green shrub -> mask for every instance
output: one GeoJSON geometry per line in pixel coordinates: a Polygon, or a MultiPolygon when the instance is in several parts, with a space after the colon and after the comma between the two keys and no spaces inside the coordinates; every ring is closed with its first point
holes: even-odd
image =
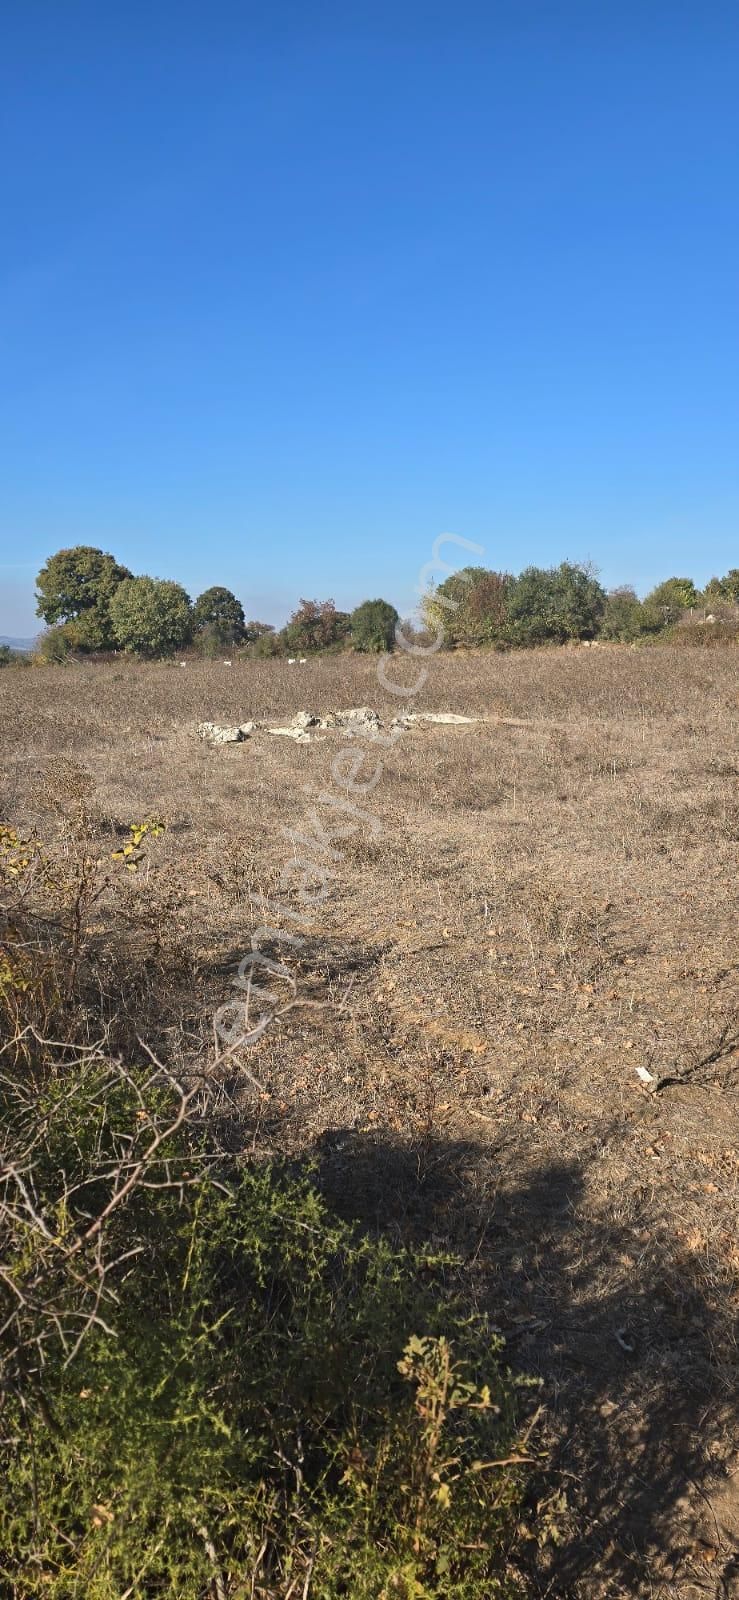
{"type": "Polygon", "coordinates": [[[398,612],[390,603],[380,599],[363,601],[353,612],[350,621],[352,647],[359,652],[381,653],[393,650],[395,642],[395,631],[399,618],[398,612]]]}
{"type": "Polygon", "coordinates": [[[42,634],[38,642],[37,651],[38,657],[41,662],[54,665],[64,663],[70,654],[71,646],[66,624],[60,624],[49,628],[42,634]]]}
{"type": "Polygon", "coordinates": [[[423,599],[422,613],[431,634],[442,637],[445,649],[460,646],[501,645],[505,639],[508,619],[508,597],[514,580],[507,575],[477,567],[467,567],[451,575],[423,599]]]}
{"type": "Polygon", "coordinates": [[[276,658],[284,654],[284,648],[276,630],[272,628],[259,634],[248,641],[241,649],[240,653],[247,659],[259,660],[276,658]]]}
{"type": "Polygon", "coordinates": [[[321,602],[314,600],[301,599],[298,607],[282,630],[280,637],[285,650],[296,655],[325,651],[337,651],[344,647],[349,632],[350,622],[348,614],[338,610],[331,599],[321,602]]]}
{"type": "MultiPolygon", "coordinates": [[[[217,641],[217,645],[222,647],[238,643],[244,634],[244,613],[241,604],[233,593],[223,586],[212,586],[196,599],[192,609],[192,627],[197,640],[201,642],[203,634],[217,641]]],[[[211,653],[207,645],[202,652],[207,655],[211,653]]]]}
{"type": "Polygon", "coordinates": [[[95,959],[117,962],[116,918],[110,915],[107,951],[86,945],[91,911],[105,893],[109,913],[161,825],[154,820],[134,825],[119,849],[98,857],[89,776],[66,760],[44,776],[45,806],[59,818],[64,850],[0,827],[0,1047],[4,1059],[0,1083],[0,1357],[3,1397],[0,1442],[0,1591],[11,1600],[120,1600],[123,1595],[171,1600],[285,1600],[305,1593],[316,1600],[484,1600],[513,1593],[509,1569],[523,1481],[515,1411],[516,1385],[501,1363],[501,1341],[462,1297],[457,1265],[429,1250],[404,1251],[333,1216],[309,1171],[234,1157],[219,1146],[204,1073],[186,1090],[123,1027],[126,950],[105,981],[119,993],[115,1015],[103,1015],[95,959]]]}
{"type": "Polygon", "coordinates": [[[647,595],[643,603],[643,615],[647,627],[654,632],[678,622],[683,615],[700,604],[700,596],[692,579],[688,578],[672,577],[662,582],[647,595]]]}
{"type": "Polygon", "coordinates": [[[726,575],[720,578],[715,576],[710,579],[703,593],[703,600],[705,605],[713,609],[723,604],[739,607],[739,568],[733,568],[728,571],[726,575]]]}
{"type": "Polygon", "coordinates": [[[245,1595],[258,1577],[263,1595],[285,1597],[309,1582],[315,1600],[387,1596],[471,1600],[512,1592],[504,1573],[521,1477],[508,1463],[514,1438],[513,1385],[500,1367],[500,1342],[480,1317],[469,1318],[449,1284],[449,1264],[366,1237],[331,1215],[312,1182],[269,1164],[246,1166],[213,1157],[197,1124],[181,1113],[188,1103],[165,1078],[88,1057],[29,1093],[25,1079],[3,1083],[3,1121],[11,1131],[0,1181],[2,1351],[6,1385],[0,1499],[0,1573],[7,1593],[28,1600],[117,1600],[124,1591],[190,1600],[209,1594],[245,1595]]]}
{"type": "Polygon", "coordinates": [[[603,639],[631,643],[635,642],[645,632],[647,625],[642,604],[632,587],[624,585],[608,592],[599,634],[603,639]]]}
{"type": "Polygon", "coordinates": [[[507,637],[512,644],[531,646],[552,642],[561,643],[575,639],[590,639],[597,634],[606,604],[605,592],[589,567],[563,561],[557,568],[543,569],[532,566],[525,569],[512,583],[508,598],[508,620],[507,637]]]}
{"type": "Polygon", "coordinates": [[[667,645],[690,649],[709,649],[739,643],[739,623],[735,622],[719,620],[715,624],[706,623],[699,619],[676,623],[664,629],[654,642],[667,645]]]}
{"type": "Polygon", "coordinates": [[[0,667],[11,665],[16,666],[25,667],[30,665],[30,657],[27,652],[14,649],[10,646],[5,644],[0,644],[0,667]]]}
{"type": "Polygon", "coordinates": [[[124,579],[115,590],[109,608],[112,628],[116,643],[123,649],[145,656],[166,655],[183,646],[190,639],[192,614],[189,597],[183,587],[174,581],[140,577],[124,579]]]}

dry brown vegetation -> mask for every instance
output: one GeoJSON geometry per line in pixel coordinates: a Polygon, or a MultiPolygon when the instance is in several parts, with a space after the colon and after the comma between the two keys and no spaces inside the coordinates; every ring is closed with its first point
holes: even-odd
{"type": "MultiPolygon", "coordinates": [[[[402,1238],[430,1236],[464,1254],[471,1299],[490,1308],[516,1365],[541,1375],[551,1450],[545,1486],[566,1496],[561,1546],[531,1555],[531,1593],[559,1595],[739,1595],[739,1458],[736,1437],[736,1317],[739,1301],[737,1069],[739,1054],[736,918],[739,651],[577,650],[430,658],[428,682],[408,706],[503,718],[468,727],[415,727],[382,755],[384,770],[368,804],[377,823],[345,841],[328,897],[313,910],[300,951],[273,950],[294,972],[301,1001],[252,1048],[223,1062],[220,1106],[233,1146],[316,1155],[325,1189],[346,1214],[402,1238]],[[265,1086],[257,1101],[242,1064],[265,1086]]],[[[178,1071],[212,1058],[214,1010],[233,995],[232,977],[279,886],[294,832],[304,832],[313,791],[329,790],[339,734],[304,747],[265,736],[213,750],[194,736],[199,719],[234,722],[369,703],[389,718],[404,703],[378,686],[373,660],[337,656],[292,669],[285,663],[89,666],[4,672],[0,681],[0,730],[5,756],[0,820],[52,836],[83,768],[92,781],[86,801],[100,845],[112,851],[131,822],[156,813],[168,826],[118,911],[116,960],[101,959],[96,980],[111,1016],[125,987],[130,1029],[178,1071]]],[[[83,932],[90,947],[111,948],[104,898],[83,932]]],[[[416,666],[399,660],[389,670],[412,685],[416,666]]]]}

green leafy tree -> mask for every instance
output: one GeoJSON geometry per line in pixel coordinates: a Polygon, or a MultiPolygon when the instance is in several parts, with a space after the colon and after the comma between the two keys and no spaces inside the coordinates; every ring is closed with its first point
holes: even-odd
{"type": "Polygon", "coordinates": [[[255,620],[250,620],[245,623],[243,637],[244,643],[249,644],[256,643],[259,639],[267,636],[271,636],[275,637],[276,631],[273,625],[255,620]]]}
{"type": "Polygon", "coordinates": [[[496,643],[504,638],[508,617],[508,596],[512,580],[508,575],[477,567],[467,567],[451,575],[424,599],[422,611],[425,624],[435,635],[442,631],[445,647],[472,646],[496,643]]]}
{"type": "Polygon", "coordinates": [[[132,577],[128,569],[118,564],[113,556],[95,547],[79,546],[59,551],[48,559],[37,576],[37,613],[50,626],[75,622],[80,627],[73,647],[85,650],[102,650],[112,648],[114,642],[110,618],[110,603],[119,585],[132,577]]]}
{"type": "Polygon", "coordinates": [[[251,620],[246,623],[244,633],[244,649],[246,656],[250,659],[267,659],[280,655],[283,647],[282,642],[273,625],[251,620]]]}
{"type": "Polygon", "coordinates": [[[660,584],[644,599],[644,615],[648,625],[652,631],[676,623],[686,612],[700,604],[700,596],[692,579],[688,578],[672,577],[660,584]]]}
{"type": "Polygon", "coordinates": [[[739,568],[730,569],[723,578],[712,577],[705,589],[703,598],[708,605],[725,604],[739,605],[739,568]]]}
{"type": "Polygon", "coordinates": [[[341,647],[347,638],[350,626],[350,619],[348,614],[337,609],[332,599],[321,601],[301,599],[299,606],[282,631],[282,641],[286,649],[297,654],[303,652],[308,653],[341,647]]]}
{"type": "Polygon", "coordinates": [[[382,599],[366,600],[354,609],[350,620],[352,644],[355,650],[362,652],[380,653],[393,650],[395,641],[395,631],[399,618],[397,610],[388,602],[382,599]]]}
{"type": "Polygon", "coordinates": [[[600,629],[600,636],[607,640],[633,642],[646,630],[642,604],[633,588],[629,586],[622,586],[608,592],[600,629]]]}
{"type": "Polygon", "coordinates": [[[528,645],[593,637],[598,631],[606,603],[606,593],[589,567],[564,561],[556,568],[544,569],[533,566],[526,568],[511,585],[509,597],[510,642],[528,645]]]}
{"type": "Polygon", "coordinates": [[[244,612],[241,604],[233,593],[223,586],[213,586],[198,597],[194,604],[192,612],[192,626],[196,636],[204,630],[209,630],[209,636],[218,643],[225,645],[239,643],[244,631],[244,612]]]}
{"type": "Polygon", "coordinates": [[[192,614],[189,597],[182,586],[170,580],[161,580],[143,576],[124,580],[117,588],[110,604],[111,621],[116,642],[123,649],[147,656],[166,655],[183,646],[190,639],[192,614]]]}
{"type": "Polygon", "coordinates": [[[200,629],[195,636],[194,642],[202,656],[212,659],[222,655],[224,649],[230,649],[230,641],[224,638],[222,633],[216,625],[209,623],[200,629]]]}

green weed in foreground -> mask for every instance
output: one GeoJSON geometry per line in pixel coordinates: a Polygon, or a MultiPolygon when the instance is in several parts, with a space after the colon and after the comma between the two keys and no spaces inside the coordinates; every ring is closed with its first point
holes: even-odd
{"type": "Polygon", "coordinates": [[[0,1185],[2,1355],[5,1376],[0,1501],[0,1584],[12,1600],[120,1600],[127,1596],[197,1600],[205,1596],[377,1600],[481,1600],[513,1592],[506,1561],[520,1495],[521,1467],[498,1464],[516,1453],[512,1382],[500,1365],[499,1344],[481,1318],[466,1316],[450,1285],[450,1264],[368,1239],[332,1215],[310,1180],[270,1166],[241,1166],[205,1156],[189,1118],[155,1144],[177,1118],[176,1094],[164,1085],[91,1058],[29,1092],[21,1076],[3,1079],[4,1125],[9,1130],[0,1185]]]}
{"type": "MultiPolygon", "coordinates": [[[[185,1092],[162,1064],[134,1064],[127,970],[113,917],[102,954],[89,928],[92,907],[116,908],[124,875],[96,852],[84,775],[68,763],[53,776],[62,836],[54,850],[3,826],[0,837],[0,1596],[13,1600],[485,1600],[515,1592],[512,1561],[524,1475],[514,1407],[516,1385],[501,1364],[500,1342],[465,1303],[454,1262],[366,1236],[332,1214],[311,1177],[268,1161],[245,1163],[220,1149],[206,1085],[185,1092]],[[109,986],[102,955],[113,961],[123,1002],[113,1015],[100,1001],[109,986]]],[[[159,824],[132,826],[117,862],[134,867],[159,824]]]]}

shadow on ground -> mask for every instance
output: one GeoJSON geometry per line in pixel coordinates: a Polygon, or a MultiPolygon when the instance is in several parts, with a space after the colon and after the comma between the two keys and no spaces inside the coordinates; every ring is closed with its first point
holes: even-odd
{"type": "Polygon", "coordinates": [[[568,1502],[562,1546],[532,1553],[529,1577],[532,1594],[558,1597],[704,1595],[729,1600],[739,1596],[739,1465],[731,1422],[737,1370],[728,1290],[699,1281],[694,1257],[650,1224],[648,1204],[639,1218],[627,1207],[620,1222],[617,1204],[604,1213],[589,1195],[588,1174],[577,1160],[516,1171],[516,1162],[467,1142],[428,1141],[414,1149],[360,1133],[325,1134],[319,1148],[321,1184],[338,1211],[404,1241],[428,1238],[454,1247],[464,1259],[470,1299],[485,1307],[506,1338],[511,1366],[542,1378],[552,1456],[544,1490],[563,1489],[568,1502]]]}

